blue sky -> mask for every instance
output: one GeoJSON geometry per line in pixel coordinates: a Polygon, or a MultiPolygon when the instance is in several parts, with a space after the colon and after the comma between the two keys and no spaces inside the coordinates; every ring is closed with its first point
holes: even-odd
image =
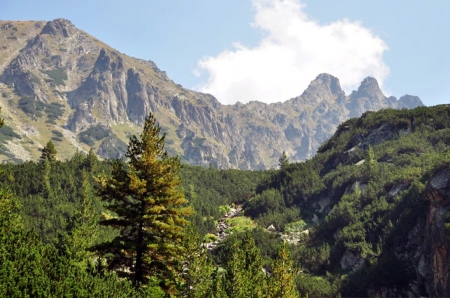
{"type": "Polygon", "coordinates": [[[387,0],[371,1],[349,0],[330,1],[322,0],[198,0],[159,1],[130,0],[124,1],[88,0],[2,0],[1,20],[50,20],[61,17],[69,19],[78,27],[127,55],[153,61],[176,82],[187,88],[213,93],[222,103],[246,102],[253,99],[268,102],[283,101],[300,94],[319,73],[327,72],[338,77],[347,94],[356,88],[364,77],[371,75],[378,80],[385,94],[399,97],[405,94],[418,95],[427,106],[450,102],[450,1],[387,0]]]}

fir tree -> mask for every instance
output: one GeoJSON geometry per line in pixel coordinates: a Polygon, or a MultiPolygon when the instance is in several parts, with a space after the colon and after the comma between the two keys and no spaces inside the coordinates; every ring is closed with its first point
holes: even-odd
{"type": "Polygon", "coordinates": [[[67,236],[63,238],[67,253],[70,254],[71,259],[80,263],[89,258],[88,248],[92,246],[98,230],[98,219],[93,206],[93,191],[92,191],[87,172],[83,170],[81,173],[82,178],[80,187],[81,189],[81,200],[79,209],[75,211],[75,213],[69,224],[67,236]]]}
{"type": "Polygon", "coordinates": [[[225,290],[229,297],[263,297],[266,289],[265,278],[262,265],[263,265],[261,255],[250,232],[246,231],[243,235],[237,236],[233,236],[226,245],[224,256],[224,269],[226,270],[224,287],[225,285],[225,290]]]}
{"type": "Polygon", "coordinates": [[[204,246],[200,236],[193,225],[191,223],[186,232],[187,236],[184,242],[184,246],[185,250],[184,255],[183,281],[181,292],[184,297],[194,298],[211,297],[213,296],[213,283],[214,267],[211,260],[208,256],[208,252],[206,246],[204,246]]]}
{"type": "Polygon", "coordinates": [[[281,157],[280,156],[278,164],[280,168],[281,170],[282,168],[282,170],[286,168],[289,164],[289,159],[286,154],[285,151],[283,151],[281,157]]]}
{"type": "Polygon", "coordinates": [[[97,171],[99,161],[93,150],[91,148],[85,158],[83,163],[87,170],[91,173],[95,173],[96,169],[97,171]]]}
{"type": "Polygon", "coordinates": [[[49,140],[43,149],[42,148],[42,153],[40,159],[43,161],[55,161],[57,152],[54,145],[51,140],[50,141],[49,140]]]}
{"type": "Polygon", "coordinates": [[[114,227],[120,230],[120,235],[111,241],[97,246],[98,251],[111,254],[108,264],[109,269],[114,270],[130,277],[136,285],[147,282],[151,277],[160,279],[162,285],[168,293],[173,293],[179,278],[179,271],[181,267],[183,251],[182,244],[185,234],[184,228],[188,223],[186,217],[191,214],[191,209],[185,206],[188,202],[184,196],[179,175],[181,164],[178,157],[169,157],[164,147],[165,135],[160,136],[160,128],[152,114],[146,119],[141,137],[131,136],[127,152],[128,160],[126,164],[120,161],[114,162],[111,176],[102,175],[97,178],[98,185],[98,193],[102,200],[108,203],[107,207],[114,215],[104,217],[100,224],[114,227]]]}
{"type": "Polygon", "coordinates": [[[295,281],[296,271],[293,267],[290,250],[287,244],[283,241],[277,248],[277,254],[275,259],[272,263],[272,271],[271,275],[269,279],[269,290],[268,297],[273,298],[295,298],[299,297],[299,293],[295,290],[295,281]]]}

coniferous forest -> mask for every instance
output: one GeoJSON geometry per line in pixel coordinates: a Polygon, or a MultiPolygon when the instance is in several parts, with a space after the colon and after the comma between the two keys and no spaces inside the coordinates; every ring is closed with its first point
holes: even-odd
{"type": "Polygon", "coordinates": [[[427,270],[428,255],[435,245],[446,251],[450,244],[450,216],[445,191],[450,174],[450,106],[437,106],[410,110],[384,110],[364,113],[362,117],[350,119],[339,126],[334,136],[322,145],[314,158],[301,163],[291,163],[285,152],[280,156],[279,170],[249,171],[197,167],[181,164],[178,157],[169,155],[164,148],[165,140],[156,119],[150,114],[141,134],[130,138],[126,158],[115,160],[99,160],[91,150],[88,154],[78,152],[67,160],[60,160],[51,140],[44,148],[40,159],[19,164],[7,163],[0,165],[0,297],[323,297],[406,296],[413,290],[421,295],[442,296],[449,281],[445,278],[435,285],[427,270]],[[219,240],[217,228],[219,224],[227,225],[226,236],[219,240]],[[225,215],[243,209],[231,217],[225,215]],[[427,225],[433,218],[434,227],[427,225]]]}

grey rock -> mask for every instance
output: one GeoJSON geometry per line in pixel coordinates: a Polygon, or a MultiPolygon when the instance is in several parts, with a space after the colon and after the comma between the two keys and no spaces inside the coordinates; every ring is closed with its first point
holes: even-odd
{"type": "MultiPolygon", "coordinates": [[[[212,95],[199,93],[186,89],[170,80],[165,72],[159,70],[155,63],[129,57],[111,48],[78,29],[69,20],[57,19],[49,22],[30,22],[26,37],[30,42],[18,40],[7,47],[15,46],[17,51],[0,51],[5,59],[0,62],[0,82],[20,96],[47,103],[61,102],[69,113],[68,118],[57,119],[57,124],[77,134],[99,123],[104,123],[110,127],[113,134],[126,143],[129,135],[139,133],[146,117],[150,112],[154,113],[167,135],[169,153],[180,155],[183,162],[207,167],[212,163],[219,168],[260,169],[276,168],[282,152],[286,152],[292,163],[313,157],[318,147],[334,133],[337,125],[350,117],[356,117],[367,111],[385,108],[411,108],[422,104],[419,98],[407,95],[398,100],[393,97],[384,97],[375,78],[365,78],[358,90],[346,97],[337,78],[328,74],[319,74],[301,95],[292,99],[280,98],[282,102],[270,104],[251,102],[247,104],[222,105],[212,95]],[[118,127],[130,127],[124,135],[118,127]],[[51,77],[56,74],[60,76],[58,81],[51,77]]],[[[15,22],[0,22],[0,26],[8,32],[13,30],[15,22]]],[[[101,153],[103,157],[115,157],[105,155],[109,151],[97,144],[94,150],[101,153]]],[[[62,148],[58,151],[63,159],[73,150],[62,148]]],[[[356,135],[351,141],[358,147],[363,141],[356,135]]],[[[371,143],[375,143],[386,136],[371,136],[371,143]]],[[[87,151],[91,148],[79,143],[87,151]]],[[[35,120],[45,122],[45,118],[35,120]]],[[[48,140],[37,140],[44,143],[48,140]]]]}

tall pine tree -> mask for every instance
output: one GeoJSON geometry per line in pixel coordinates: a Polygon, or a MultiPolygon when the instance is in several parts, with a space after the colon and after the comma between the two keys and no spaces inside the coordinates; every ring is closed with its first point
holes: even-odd
{"type": "Polygon", "coordinates": [[[260,252],[249,230],[241,234],[243,235],[231,236],[225,245],[223,262],[224,260],[223,268],[226,269],[224,287],[225,291],[230,298],[251,297],[265,297],[266,288],[265,275],[263,269],[263,263],[260,252]]]}
{"type": "Polygon", "coordinates": [[[188,224],[186,217],[191,214],[191,209],[187,205],[188,201],[184,197],[179,174],[181,167],[179,157],[169,157],[164,147],[165,135],[160,136],[160,127],[151,113],[146,120],[140,138],[131,136],[126,156],[128,160],[125,164],[119,160],[114,163],[111,176],[102,175],[97,178],[98,186],[98,194],[107,204],[107,208],[113,213],[101,220],[100,225],[115,227],[120,230],[120,235],[111,241],[95,247],[101,252],[109,254],[108,267],[130,277],[137,285],[155,278],[161,281],[162,287],[169,293],[173,293],[179,278],[182,260],[182,243],[185,236],[184,229],[188,224]]]}
{"type": "Polygon", "coordinates": [[[287,243],[283,241],[279,245],[277,249],[277,254],[275,259],[272,263],[272,271],[271,275],[269,279],[269,290],[268,297],[273,298],[298,298],[300,294],[296,291],[295,284],[295,279],[297,272],[294,267],[292,262],[291,255],[289,248],[287,243]]]}

